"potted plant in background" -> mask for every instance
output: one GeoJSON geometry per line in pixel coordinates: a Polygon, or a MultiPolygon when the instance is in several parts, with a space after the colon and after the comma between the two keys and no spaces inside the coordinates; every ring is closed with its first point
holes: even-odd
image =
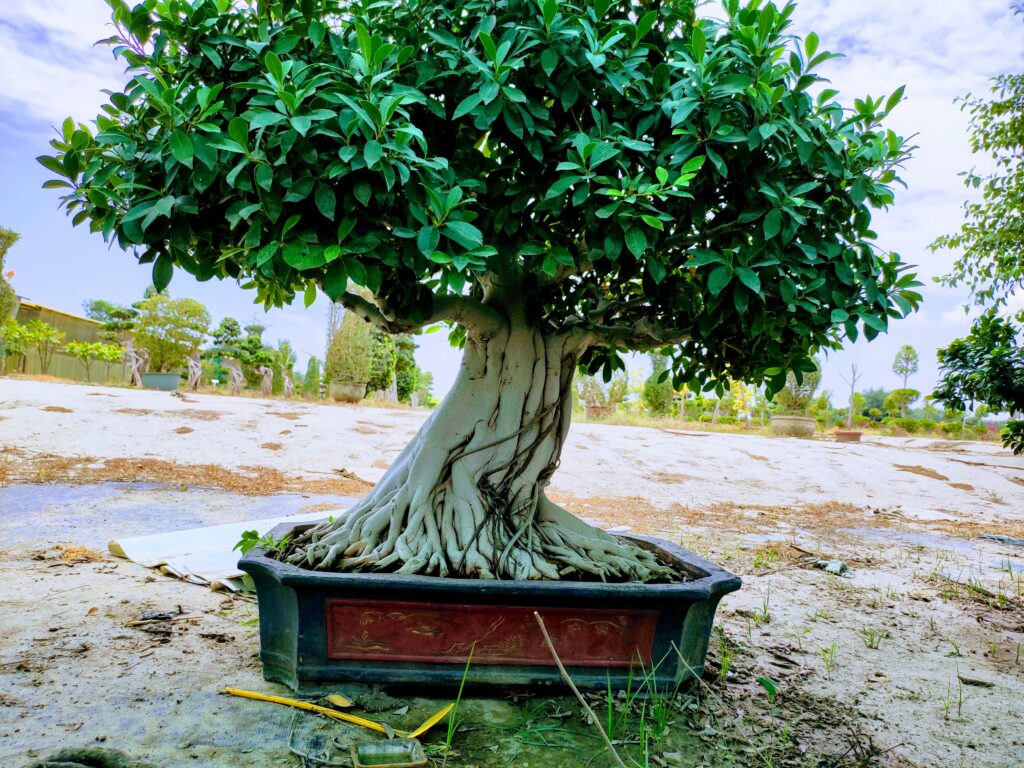
{"type": "Polygon", "coordinates": [[[776,435],[806,438],[813,437],[817,424],[816,419],[809,415],[811,405],[821,377],[819,365],[817,359],[811,359],[811,370],[804,370],[799,378],[795,372],[787,373],[785,386],[774,395],[773,401],[777,407],[771,418],[771,431],[776,435]]]}
{"type": "Polygon", "coordinates": [[[148,388],[172,391],[178,387],[188,354],[201,346],[207,334],[210,322],[210,316],[205,307],[197,301],[189,298],[173,299],[165,294],[154,293],[135,305],[139,313],[135,321],[135,345],[147,352],[149,361],[149,371],[142,374],[143,385],[148,388]]]}
{"type": "Polygon", "coordinates": [[[832,56],[792,37],[789,7],[726,0],[725,11],[698,18],[695,3],[602,3],[601,12],[551,0],[535,3],[238,3],[196,0],[186,7],[158,3],[143,15],[115,2],[117,52],[132,64],[128,95],[114,93],[96,128],[68,120],[43,164],[70,184],[63,202],[94,230],[153,256],[154,285],[162,290],[176,267],[196,276],[241,278],[268,307],[324,292],[356,318],[398,335],[445,323],[464,357],[452,388],[369,494],[350,509],[314,526],[290,526],[249,551],[240,564],[257,582],[264,675],[293,685],[346,678],[398,683],[561,683],[531,614],[544,613],[572,676],[603,689],[657,665],[658,690],[702,670],[717,602],[740,581],[671,542],[613,535],[581,521],[546,495],[568,438],[575,372],[612,378],[627,350],[667,354],[674,385],[722,394],[728,377],[781,390],[788,369],[812,370],[809,355],[862,332],[869,339],[918,305],[917,282],[897,255],[875,245],[869,206],[889,206],[907,147],[881,124],[903,95],[864,100],[850,113],[827,91],[811,97],[815,65],[832,56]],[[286,106],[276,94],[303,93],[286,106]]]}
{"type": "Polygon", "coordinates": [[[583,401],[586,419],[599,419],[607,416],[615,410],[625,397],[628,391],[628,381],[625,375],[619,374],[614,376],[608,384],[602,385],[595,376],[584,376],[580,378],[580,396],[583,401]]]}
{"type": "Polygon", "coordinates": [[[332,339],[327,353],[325,365],[325,377],[329,384],[329,391],[332,398],[339,402],[358,403],[365,397],[367,385],[371,378],[372,368],[371,348],[372,344],[371,325],[354,311],[345,311],[339,327],[332,339]]]}

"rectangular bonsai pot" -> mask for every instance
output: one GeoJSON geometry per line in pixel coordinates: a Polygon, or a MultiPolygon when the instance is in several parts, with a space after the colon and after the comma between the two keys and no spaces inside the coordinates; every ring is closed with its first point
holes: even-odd
{"type": "MultiPolygon", "coordinates": [[[[391,574],[323,572],[307,570],[269,558],[257,548],[244,555],[238,566],[253,578],[259,600],[261,656],[265,678],[301,691],[314,691],[329,683],[351,681],[385,685],[398,684],[456,686],[461,682],[472,649],[466,683],[479,686],[562,686],[562,681],[532,613],[539,612],[571,677],[580,688],[625,688],[653,670],[659,691],[702,673],[715,611],[722,596],[739,588],[741,579],[667,541],[644,537],[625,537],[659,555],[691,578],[676,584],[477,580],[391,574]]],[[[280,525],[269,534],[276,537],[310,526],[280,525]]]]}

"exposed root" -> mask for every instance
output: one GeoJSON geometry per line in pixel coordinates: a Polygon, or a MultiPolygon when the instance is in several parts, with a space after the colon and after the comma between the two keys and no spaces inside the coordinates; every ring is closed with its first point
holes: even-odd
{"type": "Polygon", "coordinates": [[[681,576],[659,562],[650,552],[592,528],[548,500],[543,492],[556,468],[569,425],[571,380],[577,358],[564,337],[545,338],[538,332],[507,331],[487,343],[469,342],[459,379],[445,403],[432,415],[370,494],[347,514],[293,538],[283,556],[288,562],[320,570],[367,570],[493,579],[574,579],[640,582],[678,580],[681,576]]]}

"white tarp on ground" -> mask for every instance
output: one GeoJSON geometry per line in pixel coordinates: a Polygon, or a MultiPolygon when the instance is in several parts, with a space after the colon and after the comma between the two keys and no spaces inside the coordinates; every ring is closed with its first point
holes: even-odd
{"type": "Polygon", "coordinates": [[[128,559],[146,567],[161,569],[163,573],[214,589],[236,591],[243,588],[247,576],[236,567],[241,554],[234,549],[244,531],[255,530],[262,536],[281,523],[313,521],[326,518],[326,512],[318,512],[256,520],[135,537],[112,539],[107,546],[112,555],[128,559]]]}

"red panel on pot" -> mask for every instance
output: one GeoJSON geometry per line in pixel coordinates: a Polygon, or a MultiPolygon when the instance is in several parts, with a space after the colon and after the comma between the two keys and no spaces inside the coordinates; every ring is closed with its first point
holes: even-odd
{"type": "MultiPolygon", "coordinates": [[[[328,641],[327,656],[333,659],[365,659],[422,662],[466,662],[471,648],[474,662],[490,664],[555,665],[533,615],[535,608],[516,606],[469,605],[363,600],[327,599],[326,604],[328,641]]],[[[628,667],[639,662],[650,668],[658,611],[572,608],[543,608],[538,610],[545,622],[559,656],[567,666],[628,667]]]]}

